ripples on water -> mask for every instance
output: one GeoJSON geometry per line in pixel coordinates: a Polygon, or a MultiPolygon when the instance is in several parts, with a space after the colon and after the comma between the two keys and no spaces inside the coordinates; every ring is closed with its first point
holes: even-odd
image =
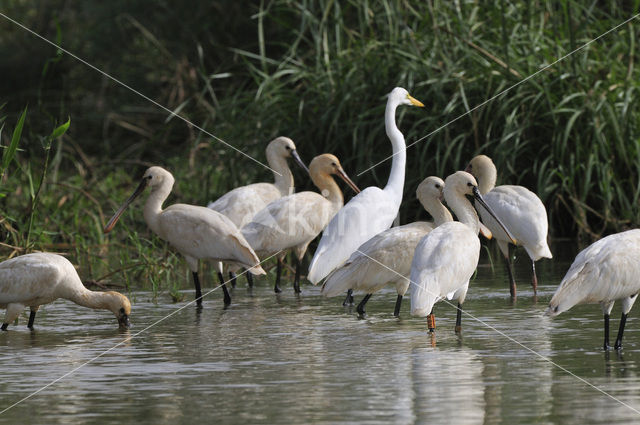
{"type": "MultiPolygon", "coordinates": [[[[480,266],[477,279],[472,282],[464,308],[484,324],[463,315],[463,336],[454,335],[455,309],[441,302],[436,306],[437,328],[434,340],[426,331],[425,320],[409,317],[409,299],[405,299],[400,320],[392,317],[396,293],[391,289],[374,296],[367,306],[369,317],[361,321],[337,299],[321,299],[318,288],[305,284],[300,299],[288,288],[279,296],[272,294],[271,285],[263,281],[250,293],[241,285],[233,291],[234,304],[223,311],[220,293],[211,294],[199,313],[191,306],[93,361],[76,372],[0,416],[0,423],[15,423],[37,417],[36,423],[215,423],[445,423],[468,424],[495,423],[638,423],[640,415],[568,374],[487,326],[491,326],[632,406],[640,410],[640,382],[637,365],[639,328],[636,310],[632,310],[625,333],[623,356],[602,353],[602,319],[599,305],[577,307],[553,320],[542,315],[545,306],[574,256],[558,253],[555,260],[538,262],[540,283],[538,302],[534,304],[529,283],[529,263],[524,257],[518,260],[519,299],[513,305],[508,298],[508,285],[500,264],[493,273],[488,265],[480,266]]],[[[62,300],[39,311],[34,332],[28,332],[24,316],[19,325],[0,335],[2,376],[0,398],[3,408],[79,366],[180,307],[161,299],[157,305],[148,300],[149,293],[134,293],[133,327],[128,333],[120,331],[110,313],[94,312],[62,300]]],[[[613,338],[617,332],[619,305],[611,322],[613,338]]]]}

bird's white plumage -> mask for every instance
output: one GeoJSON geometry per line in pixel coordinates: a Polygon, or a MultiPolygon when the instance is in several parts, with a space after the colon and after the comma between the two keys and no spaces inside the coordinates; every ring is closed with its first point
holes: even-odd
{"type": "Polygon", "coordinates": [[[123,295],[113,291],[103,292],[96,292],[86,289],[72,264],[65,258],[59,255],[50,253],[33,253],[13,258],[0,263],[0,308],[7,308],[4,323],[12,323],[25,307],[30,307],[33,312],[41,305],[50,303],[59,298],[68,299],[80,305],[96,309],[106,309],[112,311],[118,318],[130,314],[131,307],[128,299],[123,295]]]}
{"type": "Polygon", "coordinates": [[[461,304],[466,294],[469,282],[478,264],[480,248],[479,239],[470,227],[463,223],[457,222],[451,222],[443,224],[426,235],[417,245],[411,267],[410,281],[414,283],[411,287],[411,315],[425,316],[431,313],[434,303],[444,298],[450,299],[457,298],[461,304]]]}
{"type": "Polygon", "coordinates": [[[397,87],[389,94],[385,111],[385,126],[386,132],[392,144],[393,152],[392,166],[388,182],[384,189],[369,187],[353,198],[335,215],[325,230],[309,267],[307,279],[315,285],[332,271],[344,263],[357,248],[372,237],[384,230],[388,229],[397,215],[402,198],[404,184],[406,157],[406,148],[403,136],[395,124],[395,111],[400,104],[408,105],[423,106],[420,102],[411,97],[405,89],[397,87]]]}
{"type": "Polygon", "coordinates": [[[553,316],[569,309],[575,305],[591,303],[603,303],[603,309],[610,312],[615,300],[624,300],[623,313],[628,313],[636,299],[640,288],[640,229],[635,229],[607,236],[592,244],[578,254],[556,291],[550,302],[547,314],[553,316]]]}

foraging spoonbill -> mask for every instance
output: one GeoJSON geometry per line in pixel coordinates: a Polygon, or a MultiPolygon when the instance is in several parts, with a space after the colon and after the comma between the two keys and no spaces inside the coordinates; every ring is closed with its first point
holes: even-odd
{"type": "Polygon", "coordinates": [[[609,349],[609,318],[615,301],[622,300],[622,314],[619,329],[614,348],[619,350],[622,346],[622,339],[628,313],[635,302],[640,291],[640,281],[638,277],[640,270],[640,229],[635,229],[610,235],[595,242],[580,252],[576,257],[553,296],[546,311],[547,316],[554,317],[577,304],[600,303],[604,316],[604,350],[609,349]]]}
{"type": "MultiPolygon", "coordinates": [[[[495,165],[490,158],[484,155],[478,155],[471,160],[466,170],[476,177],[484,200],[493,210],[508,228],[518,245],[523,246],[532,262],[532,286],[535,294],[537,290],[537,278],[535,270],[535,262],[541,258],[553,258],[547,242],[548,226],[547,211],[538,196],[525,187],[516,185],[502,185],[495,187],[497,173],[495,165]]],[[[495,221],[482,207],[478,209],[483,222],[492,232],[506,261],[510,285],[510,292],[512,297],[516,297],[516,285],[512,269],[512,260],[509,254],[509,238],[499,227],[495,221]]]]}
{"type": "Polygon", "coordinates": [[[384,230],[389,228],[397,215],[402,198],[405,176],[406,154],[406,147],[404,137],[396,125],[395,114],[397,107],[401,105],[424,106],[421,102],[412,97],[404,88],[396,87],[389,94],[385,111],[385,128],[393,149],[393,156],[391,170],[388,182],[384,189],[372,186],[367,188],[349,201],[333,218],[324,231],[309,267],[308,280],[315,284],[319,282],[335,269],[344,263],[357,248],[372,237],[384,230]]]}
{"type": "Polygon", "coordinates": [[[273,201],[265,208],[255,215],[253,220],[242,228],[242,233],[255,252],[262,257],[273,255],[281,251],[277,256],[278,262],[278,271],[274,288],[275,293],[280,292],[279,284],[282,261],[286,254],[286,250],[293,249],[296,263],[296,270],[294,282],[294,291],[299,294],[300,264],[310,242],[322,231],[332,218],[343,206],[343,194],[331,175],[336,175],[342,178],[356,193],[360,191],[343,170],[338,158],[330,154],[323,154],[314,158],[310,164],[310,175],[313,182],[322,194],[308,191],[293,194],[273,201]]]}
{"type": "Polygon", "coordinates": [[[445,179],[444,196],[446,203],[459,220],[445,223],[432,230],[417,245],[412,262],[410,275],[411,289],[411,315],[427,316],[429,331],[435,330],[435,317],[432,310],[435,303],[444,298],[458,300],[455,332],[461,331],[461,307],[465,299],[470,279],[477,267],[480,250],[480,243],[478,235],[480,229],[478,215],[465,195],[473,195],[478,203],[484,206],[502,227],[508,236],[509,233],[485,202],[480,194],[476,180],[470,173],[458,171],[445,179]]]}
{"type": "Polygon", "coordinates": [[[421,182],[416,191],[416,195],[420,202],[433,218],[435,222],[416,222],[388,229],[375,236],[360,246],[350,257],[347,262],[329,275],[322,287],[322,294],[328,297],[337,296],[348,290],[359,290],[367,293],[356,309],[361,316],[365,316],[365,306],[372,294],[380,290],[388,283],[395,284],[397,293],[394,316],[398,317],[403,297],[409,286],[409,278],[414,251],[419,241],[430,231],[441,224],[453,220],[449,211],[441,203],[443,194],[444,182],[439,177],[431,176],[421,182]]]}
{"type": "Polygon", "coordinates": [[[30,308],[28,327],[32,329],[36,313],[41,305],[50,303],[59,298],[67,299],[77,304],[94,309],[104,309],[113,312],[121,328],[126,328],[130,326],[129,318],[131,310],[131,304],[127,297],[117,292],[111,291],[104,292],[92,291],[85,287],[72,264],[65,258],[59,255],[51,253],[32,253],[13,258],[0,263],[0,307],[7,309],[4,321],[0,329],[6,331],[9,323],[13,322],[26,307],[30,308]]]}
{"type": "MultiPolygon", "coordinates": [[[[174,183],[174,178],[170,172],[158,166],[153,166],[146,170],[140,183],[134,192],[117,211],[104,228],[104,233],[110,232],[126,208],[149,186],[151,190],[143,210],[145,220],[150,229],[162,239],[168,242],[184,256],[192,273],[195,287],[197,304],[201,306],[202,296],[198,273],[198,259],[207,259],[229,263],[236,267],[243,266],[251,273],[258,275],[265,273],[259,263],[260,261],[241,233],[229,218],[218,212],[205,207],[182,204],[174,204],[162,210],[162,205],[170,193],[174,183]]],[[[224,294],[224,305],[230,304],[231,299],[220,271],[219,276],[224,294]]]]}
{"type": "MultiPolygon", "coordinates": [[[[294,142],[288,137],[277,137],[268,144],[265,151],[268,165],[274,172],[274,183],[268,183],[264,182],[251,184],[236,188],[228,192],[207,206],[207,207],[226,215],[240,229],[252,220],[255,214],[267,206],[270,202],[293,193],[294,189],[294,182],[293,175],[286,160],[292,157],[298,165],[308,173],[308,169],[298,154],[294,142]]],[[[251,272],[246,274],[249,286],[253,285],[251,272]]],[[[235,286],[235,273],[229,272],[234,286],[235,286]]],[[[218,268],[222,273],[222,264],[218,263],[218,268]]]]}

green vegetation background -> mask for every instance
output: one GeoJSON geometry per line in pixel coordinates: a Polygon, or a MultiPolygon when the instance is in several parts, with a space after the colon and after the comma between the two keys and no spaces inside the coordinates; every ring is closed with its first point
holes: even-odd
{"type": "MultiPolygon", "coordinates": [[[[427,217],[415,199],[415,187],[428,175],[444,176],[463,167],[475,153],[491,155],[499,170],[499,183],[522,184],[537,193],[548,208],[552,238],[578,236],[586,241],[637,225],[639,214],[640,142],[637,95],[640,78],[636,65],[639,20],[634,20],[444,128],[445,124],[639,12],[640,1],[425,1],[391,0],[371,1],[293,0],[251,1],[48,1],[4,0],[0,11],[257,159],[263,160],[266,143],[280,134],[292,137],[306,163],[322,152],[334,152],[360,187],[385,184],[390,161],[361,175],[357,174],[391,154],[384,128],[385,95],[395,86],[404,86],[427,107],[398,109],[398,124],[409,143],[434,133],[409,149],[405,196],[400,215],[401,223],[427,217]]],[[[4,258],[31,250],[46,249],[71,253],[90,279],[123,281],[138,286],[169,287],[189,276],[180,258],[145,228],[139,200],[107,239],[100,230],[119,203],[127,197],[146,167],[160,164],[174,173],[177,182],[169,201],[204,205],[237,185],[272,179],[268,171],[108,78],[0,17],[0,138],[6,156],[22,112],[28,107],[17,149],[0,181],[0,256],[4,258]],[[61,138],[47,136],[70,118],[71,125],[61,138]]],[[[314,190],[303,174],[294,169],[298,189],[314,190]]]]}

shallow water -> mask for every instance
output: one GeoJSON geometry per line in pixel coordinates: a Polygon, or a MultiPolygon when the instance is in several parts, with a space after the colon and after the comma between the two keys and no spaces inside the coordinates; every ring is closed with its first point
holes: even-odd
{"type": "MultiPolygon", "coordinates": [[[[627,323],[622,356],[602,351],[602,318],[599,306],[579,306],[552,320],[542,315],[544,308],[575,254],[575,247],[555,247],[556,259],[539,261],[538,272],[540,284],[537,302],[533,299],[529,281],[529,263],[521,252],[516,264],[519,294],[516,304],[510,303],[506,278],[499,264],[494,271],[484,262],[470,288],[464,308],[475,320],[464,314],[462,336],[454,334],[455,308],[440,302],[436,307],[437,329],[434,338],[426,330],[426,320],[410,317],[408,297],[398,320],[392,316],[396,293],[391,288],[373,296],[367,306],[368,318],[360,321],[353,310],[341,307],[341,299],[322,299],[318,288],[305,284],[300,298],[289,287],[277,297],[263,280],[250,293],[243,282],[233,291],[234,303],[224,311],[219,290],[206,297],[202,311],[190,305],[163,321],[152,325],[187,303],[172,304],[163,296],[157,304],[150,301],[150,293],[133,293],[132,330],[118,331],[116,321],[109,313],[94,312],[61,300],[39,311],[34,332],[27,331],[25,317],[8,331],[0,333],[2,381],[0,385],[0,411],[75,369],[79,369],[0,415],[2,424],[28,420],[34,423],[63,424],[111,422],[168,424],[183,423],[425,423],[489,424],[542,423],[638,423],[640,415],[620,402],[640,410],[640,329],[633,309],[627,323]],[[87,365],[82,364],[111,349],[87,365]]],[[[619,309],[612,314],[612,340],[617,332],[619,309]]]]}

